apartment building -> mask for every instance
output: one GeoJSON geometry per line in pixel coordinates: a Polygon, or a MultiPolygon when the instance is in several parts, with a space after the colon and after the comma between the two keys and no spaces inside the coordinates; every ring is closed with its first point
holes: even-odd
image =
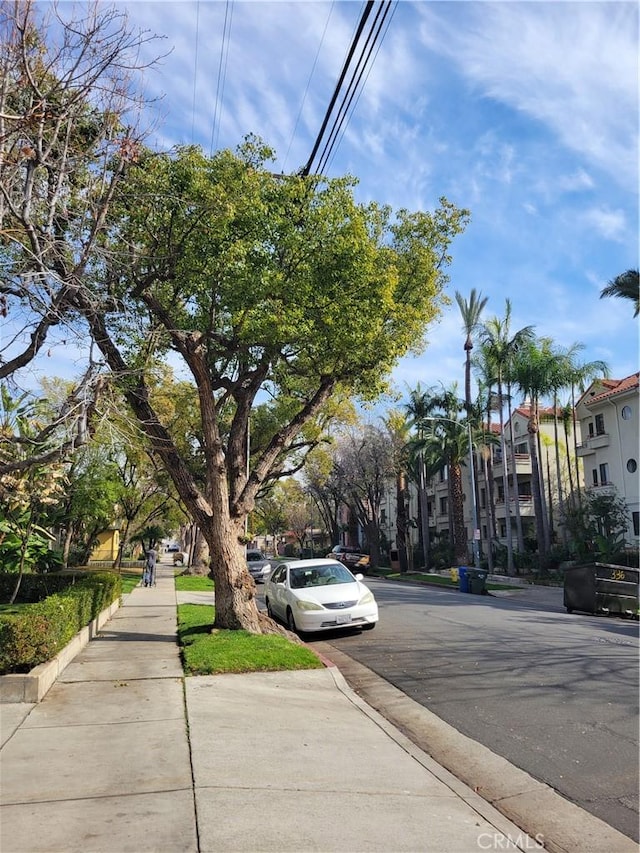
{"type": "MultiPolygon", "coordinates": [[[[535,539],[535,517],[532,484],[533,474],[528,435],[529,407],[525,405],[515,408],[505,424],[505,460],[503,456],[499,424],[492,424],[491,430],[494,440],[482,448],[475,446],[477,504],[475,509],[482,552],[485,553],[491,535],[490,506],[492,490],[495,513],[496,536],[499,543],[506,546],[509,526],[515,548],[520,537],[525,546],[527,541],[535,539]],[[509,481],[507,502],[504,485],[505,466],[509,481]]],[[[552,537],[557,540],[561,537],[561,522],[559,507],[576,476],[572,466],[574,440],[572,436],[565,433],[561,423],[551,408],[542,408],[539,412],[538,462],[542,470],[543,500],[552,526],[552,537]]],[[[444,470],[429,480],[427,489],[431,533],[438,534],[449,531],[448,471],[444,470]]],[[[463,471],[465,525],[470,559],[473,553],[474,509],[468,461],[463,471]]],[[[411,533],[417,540],[417,529],[411,533]]]]}
{"type": "Polygon", "coordinates": [[[581,427],[582,441],[577,451],[583,466],[585,489],[615,494],[624,500],[627,506],[629,521],[626,540],[628,545],[638,547],[640,540],[639,458],[640,454],[639,415],[640,406],[639,383],[640,372],[619,380],[596,380],[579,399],[576,406],[576,415],[581,427]]]}

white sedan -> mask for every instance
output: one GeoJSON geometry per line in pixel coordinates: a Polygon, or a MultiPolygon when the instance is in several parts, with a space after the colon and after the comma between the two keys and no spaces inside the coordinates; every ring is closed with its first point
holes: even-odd
{"type": "Polygon", "coordinates": [[[330,559],[310,559],[292,561],[280,564],[265,583],[265,602],[269,616],[285,623],[290,630],[300,632],[314,632],[347,628],[373,629],[378,619],[378,608],[372,592],[362,582],[362,574],[354,575],[338,561],[330,559]]]}

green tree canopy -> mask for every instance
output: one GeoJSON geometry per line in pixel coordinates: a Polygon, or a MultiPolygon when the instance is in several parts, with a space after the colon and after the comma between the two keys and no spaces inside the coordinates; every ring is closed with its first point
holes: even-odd
{"type": "Polygon", "coordinates": [[[358,205],[353,194],[354,180],[272,174],[267,167],[272,152],[252,138],[235,154],[225,150],[208,159],[197,148],[183,148],[171,156],[144,155],[118,193],[119,226],[113,229],[108,266],[91,299],[78,295],[92,334],[149,440],[152,452],[162,459],[184,503],[209,544],[216,589],[216,626],[260,630],[257,610],[238,539],[261,487],[292,451],[298,438],[323,412],[334,394],[375,398],[396,361],[410,350],[420,350],[427,326],[437,317],[443,302],[450,243],[464,227],[469,215],[443,199],[435,213],[398,211],[374,204],[358,205]],[[161,354],[178,354],[197,388],[204,482],[197,482],[150,396],[148,377],[161,354]],[[273,417],[260,414],[260,448],[254,453],[250,447],[250,419],[256,406],[270,408],[273,417]]]}

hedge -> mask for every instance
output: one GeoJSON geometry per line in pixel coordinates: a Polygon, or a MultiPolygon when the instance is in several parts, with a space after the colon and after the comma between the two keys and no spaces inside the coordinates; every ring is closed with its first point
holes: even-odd
{"type": "MultiPolygon", "coordinates": [[[[46,580],[48,590],[58,586],[57,590],[39,602],[24,605],[17,614],[0,614],[0,674],[27,672],[35,666],[51,659],[69,643],[72,638],[104,609],[120,596],[122,587],[120,575],[103,572],[84,576],[78,581],[77,576],[47,575],[46,580]]],[[[28,587],[37,576],[30,575],[23,578],[23,583],[29,577],[28,587]]],[[[6,576],[0,576],[3,582],[6,576]]]]}

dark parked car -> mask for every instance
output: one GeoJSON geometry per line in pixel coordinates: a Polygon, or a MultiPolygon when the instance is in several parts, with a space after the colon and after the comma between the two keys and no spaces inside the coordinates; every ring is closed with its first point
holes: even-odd
{"type": "Polygon", "coordinates": [[[369,555],[364,554],[357,548],[349,546],[340,545],[336,545],[326,557],[338,560],[346,566],[352,571],[356,570],[364,574],[368,573],[370,561],[369,555]]]}
{"type": "Polygon", "coordinates": [[[246,557],[248,570],[256,582],[263,582],[270,576],[272,569],[272,563],[260,550],[247,550],[246,557]]]}

